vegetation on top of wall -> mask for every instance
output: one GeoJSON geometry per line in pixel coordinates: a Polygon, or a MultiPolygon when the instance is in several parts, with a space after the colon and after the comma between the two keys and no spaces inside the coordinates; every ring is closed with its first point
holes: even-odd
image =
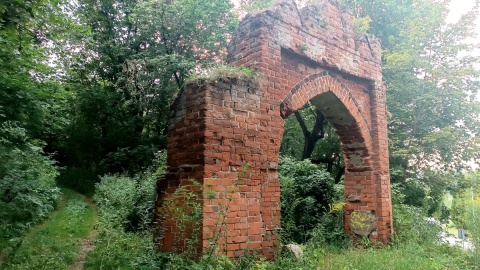
{"type": "Polygon", "coordinates": [[[233,78],[245,80],[251,80],[255,81],[258,77],[258,73],[254,70],[243,66],[235,66],[227,65],[222,63],[218,63],[209,67],[202,71],[194,73],[187,78],[185,82],[186,84],[193,83],[200,85],[220,81],[218,80],[233,78]]]}

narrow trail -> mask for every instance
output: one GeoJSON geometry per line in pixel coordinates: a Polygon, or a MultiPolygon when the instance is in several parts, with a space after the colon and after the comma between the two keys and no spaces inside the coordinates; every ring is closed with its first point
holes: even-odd
{"type": "MultiPolygon", "coordinates": [[[[94,227],[90,232],[88,236],[88,237],[82,239],[81,241],[81,245],[80,250],[75,260],[74,264],[70,266],[69,270],[83,270],[86,258],[88,252],[94,250],[95,246],[95,240],[97,235],[97,231],[94,227]]],[[[93,209],[95,209],[95,206],[91,198],[87,198],[87,202],[89,206],[93,209]]]]}
{"type": "Polygon", "coordinates": [[[39,224],[30,229],[22,238],[21,243],[15,251],[9,256],[3,259],[0,269],[18,270],[29,269],[50,269],[54,270],[61,269],[83,269],[88,252],[94,248],[94,244],[97,234],[95,227],[97,220],[96,208],[93,202],[87,197],[77,192],[67,189],[62,189],[62,195],[58,202],[58,206],[56,210],[51,213],[49,217],[39,224]]]}

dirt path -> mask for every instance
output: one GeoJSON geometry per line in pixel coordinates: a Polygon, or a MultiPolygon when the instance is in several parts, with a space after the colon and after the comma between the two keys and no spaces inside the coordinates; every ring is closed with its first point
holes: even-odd
{"type": "MultiPolygon", "coordinates": [[[[97,235],[97,231],[93,228],[88,236],[88,237],[81,240],[81,247],[73,265],[68,269],[71,270],[83,270],[86,258],[88,252],[94,249],[95,247],[94,243],[97,235]]],[[[87,197],[87,202],[91,208],[95,207],[91,199],[87,197]]]]}

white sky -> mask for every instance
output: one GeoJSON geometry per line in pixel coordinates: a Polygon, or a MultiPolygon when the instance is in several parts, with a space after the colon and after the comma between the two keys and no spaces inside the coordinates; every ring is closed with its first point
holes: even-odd
{"type": "MultiPolygon", "coordinates": [[[[459,19],[461,15],[472,9],[474,4],[475,0],[452,0],[450,4],[450,8],[451,12],[449,17],[448,20],[450,22],[455,22],[459,19]]],[[[477,24],[477,29],[480,29],[478,25],[477,24]]]]}
{"type": "MultiPolygon", "coordinates": [[[[453,23],[457,21],[460,17],[463,14],[467,12],[473,8],[475,0],[452,0],[450,4],[450,14],[447,20],[448,22],[453,23]]],[[[475,39],[473,40],[477,43],[480,43],[480,16],[475,23],[476,23],[477,35],[475,39]]]]}

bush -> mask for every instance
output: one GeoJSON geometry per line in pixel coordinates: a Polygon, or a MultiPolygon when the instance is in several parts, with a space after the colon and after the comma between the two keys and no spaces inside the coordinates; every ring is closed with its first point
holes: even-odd
{"type": "Polygon", "coordinates": [[[60,191],[55,184],[55,178],[57,175],[57,171],[53,161],[48,157],[44,156],[40,143],[28,140],[24,129],[18,127],[13,123],[6,123],[0,124],[0,239],[11,239],[20,236],[27,229],[48,215],[53,210],[60,191]]]}
{"type": "Polygon", "coordinates": [[[87,254],[85,269],[159,269],[160,261],[160,255],[154,246],[150,232],[132,233],[126,232],[118,228],[112,228],[108,230],[101,229],[95,244],[95,249],[87,254]]]}
{"type": "Polygon", "coordinates": [[[331,210],[320,217],[317,225],[314,229],[309,232],[310,239],[309,244],[313,247],[325,246],[327,245],[339,247],[344,248],[348,247],[351,241],[351,237],[346,234],[345,227],[344,216],[345,212],[343,207],[345,203],[339,203],[331,205],[331,210]]]}
{"type": "Polygon", "coordinates": [[[334,190],[333,180],[329,173],[320,169],[308,160],[299,161],[286,157],[280,158],[279,169],[279,177],[281,185],[281,214],[282,236],[287,241],[293,241],[298,243],[302,243],[308,240],[311,236],[310,232],[321,222],[322,215],[328,211],[329,205],[333,202],[334,190]]]}
{"type": "Polygon", "coordinates": [[[415,243],[421,245],[426,244],[430,245],[440,243],[440,234],[442,230],[439,222],[435,222],[426,218],[422,209],[412,206],[404,204],[393,204],[393,217],[395,232],[394,239],[396,244],[415,243]]]}
{"type": "Polygon", "coordinates": [[[145,229],[150,225],[153,215],[154,204],[156,196],[155,189],[156,178],[153,174],[143,173],[132,177],[121,175],[108,175],[101,177],[100,183],[96,184],[96,191],[94,197],[96,203],[99,211],[100,222],[103,226],[108,227],[121,228],[127,230],[145,229]]]}
{"type": "Polygon", "coordinates": [[[121,175],[108,175],[100,177],[101,181],[95,185],[94,199],[97,205],[99,216],[98,236],[95,250],[87,254],[85,269],[158,269],[161,261],[160,256],[155,247],[152,238],[151,223],[153,219],[153,213],[156,194],[155,184],[159,176],[165,170],[165,153],[159,153],[152,167],[147,170],[132,177],[121,175]]]}

